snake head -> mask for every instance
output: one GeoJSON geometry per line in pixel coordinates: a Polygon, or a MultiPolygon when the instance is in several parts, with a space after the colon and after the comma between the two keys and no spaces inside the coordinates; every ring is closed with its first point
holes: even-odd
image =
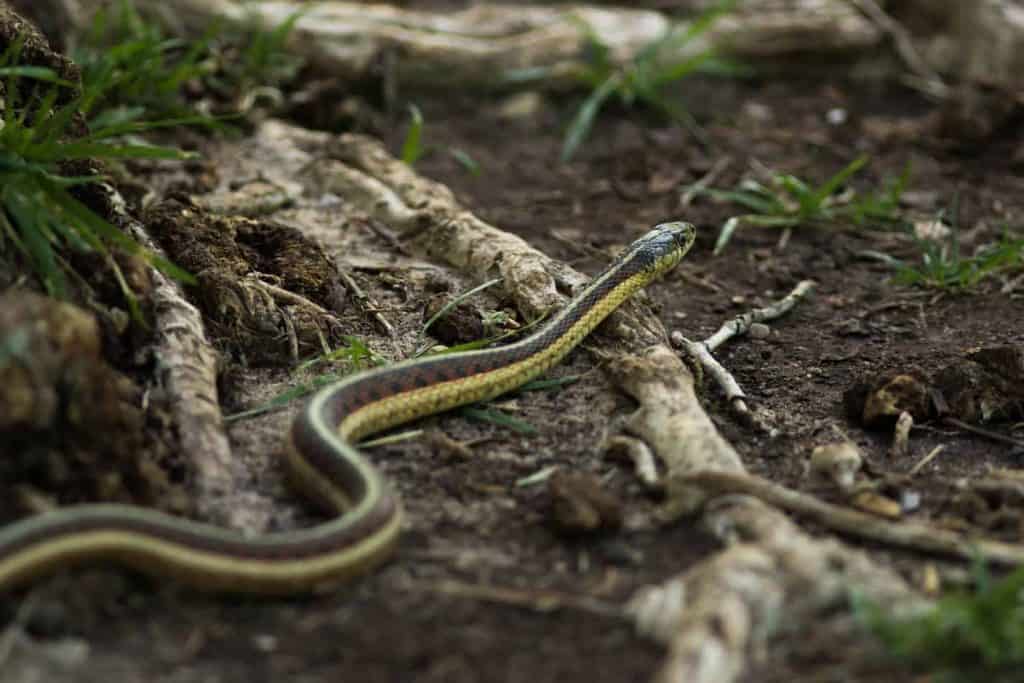
{"type": "Polygon", "coordinates": [[[696,229],[692,224],[681,221],[658,224],[633,244],[626,258],[635,262],[636,266],[635,272],[645,272],[652,279],[666,272],[678,264],[692,246],[696,235],[696,229]]]}

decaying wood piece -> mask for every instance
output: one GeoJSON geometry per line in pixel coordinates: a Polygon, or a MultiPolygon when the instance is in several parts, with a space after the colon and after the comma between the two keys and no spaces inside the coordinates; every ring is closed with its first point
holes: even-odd
{"type": "Polygon", "coordinates": [[[910,71],[906,79],[911,85],[915,85],[939,100],[948,96],[948,88],[939,75],[920,55],[909,33],[904,26],[895,20],[874,0],[848,0],[887,35],[895,52],[910,71]]]}
{"type": "MultiPolygon", "coordinates": [[[[234,0],[136,0],[138,4],[184,29],[205,29],[212,21],[277,26],[299,9],[304,12],[296,24],[293,45],[321,69],[344,79],[370,76],[386,62],[397,82],[421,86],[494,88],[508,71],[545,70],[539,87],[556,88],[575,85],[588,50],[585,27],[610,49],[611,59],[621,63],[676,24],[659,11],[582,5],[482,4],[455,12],[431,13],[383,3],[321,2],[312,4],[276,1],[246,3],[234,0]]],[[[688,43],[672,59],[713,46],[723,55],[757,61],[762,68],[796,54],[827,54],[839,52],[873,59],[887,38],[904,71],[931,94],[944,98],[949,92],[936,73],[958,80],[1019,92],[1024,84],[1024,10],[1012,0],[890,0],[743,0],[706,35],[688,43]]],[[[713,1],[692,0],[684,6],[695,13],[714,5],[713,1]]],[[[87,10],[68,15],[80,25],[89,21],[87,10]]]]}
{"type": "Polygon", "coordinates": [[[880,30],[853,8],[843,3],[832,0],[741,0],[736,9],[716,23],[709,32],[711,43],[720,53],[734,57],[759,60],[785,57],[797,54],[859,53],[877,47],[882,35],[880,30]]]}
{"type": "MultiPolygon", "coordinates": [[[[213,21],[276,26],[301,9],[303,13],[296,24],[293,45],[322,69],[343,79],[370,76],[386,62],[397,81],[421,86],[502,87],[505,73],[539,68],[546,74],[537,87],[558,88],[579,84],[576,77],[587,55],[585,26],[610,49],[611,59],[622,64],[673,25],[667,17],[655,11],[586,5],[523,6],[510,3],[475,5],[459,12],[429,13],[384,3],[322,2],[313,4],[275,1],[245,3],[235,0],[138,0],[137,4],[181,27],[204,30],[213,21]]],[[[666,56],[673,60],[712,46],[722,55],[756,61],[763,67],[796,54],[844,53],[872,59],[886,38],[905,71],[933,96],[946,97],[948,89],[935,73],[953,76],[957,80],[1019,92],[1024,84],[1024,12],[1013,0],[890,0],[741,0],[733,12],[719,21],[711,31],[681,47],[685,52],[666,56]]],[[[714,2],[694,0],[685,4],[694,13],[710,8],[714,2]]],[[[88,25],[90,11],[70,12],[68,20],[88,25]]]]}
{"type": "Polygon", "coordinates": [[[976,0],[969,2],[958,0],[902,0],[893,3],[893,14],[899,20],[904,20],[911,31],[914,41],[925,60],[934,70],[953,75],[962,81],[992,86],[1018,94],[1024,87],[1024,8],[1013,0],[976,0]]]}
{"type": "MultiPolygon", "coordinates": [[[[694,390],[692,375],[676,354],[665,346],[655,346],[640,354],[623,357],[610,365],[610,370],[622,387],[638,401],[641,406],[626,420],[627,429],[651,445],[667,467],[666,479],[681,477],[693,471],[706,469],[730,471],[744,471],[739,455],[719,433],[701,406],[694,390]]],[[[694,512],[705,500],[699,494],[692,499],[680,492],[671,502],[681,512],[694,512]]]]}
{"type": "Polygon", "coordinates": [[[744,495],[706,485],[707,480],[750,480],[735,449],[721,436],[701,406],[694,390],[692,376],[676,355],[664,347],[655,347],[640,355],[624,357],[610,365],[613,374],[625,390],[636,398],[641,406],[627,421],[627,429],[649,442],[667,466],[665,519],[674,519],[699,513],[699,521],[725,542],[739,544],[696,565],[692,570],[659,586],[645,588],[633,599],[633,612],[640,629],[665,643],[670,651],[656,680],[660,683],[716,683],[735,680],[744,670],[751,654],[777,631],[777,614],[784,610],[790,623],[799,623],[832,609],[851,587],[873,596],[913,598],[913,593],[898,577],[872,563],[867,557],[834,541],[813,539],[788,520],[783,512],[744,495]]]}
{"type": "MultiPolygon", "coordinates": [[[[436,14],[406,9],[397,4],[257,2],[230,0],[139,0],[135,3],[185,29],[205,30],[212,20],[246,25],[255,20],[266,26],[278,25],[298,10],[305,12],[296,23],[293,45],[325,71],[343,79],[367,77],[386,62],[399,82],[429,85],[494,88],[501,85],[505,72],[527,69],[544,69],[545,75],[538,87],[555,88],[573,85],[586,54],[585,24],[610,49],[612,59],[622,64],[672,25],[667,17],[654,11],[581,5],[475,5],[463,11],[436,14]]],[[[951,76],[956,80],[1018,92],[1024,87],[1024,11],[1014,0],[889,0],[743,0],[706,35],[684,47],[690,55],[711,45],[724,55],[758,62],[762,67],[795,54],[844,53],[873,59],[886,38],[905,69],[930,94],[943,98],[949,91],[935,73],[951,76]]],[[[50,0],[42,4],[16,0],[27,15],[48,26],[59,12],[59,31],[66,32],[69,24],[86,29],[99,0],[50,0]],[[54,3],[61,11],[47,11],[54,3]]],[[[684,4],[693,14],[713,6],[712,0],[692,0],[684,4]]]]}
{"type": "MultiPolygon", "coordinates": [[[[274,502],[240,484],[250,479],[232,457],[232,451],[226,434],[217,391],[217,354],[210,344],[199,311],[187,300],[178,284],[154,268],[151,272],[153,283],[151,295],[155,313],[155,349],[159,370],[158,382],[168,394],[182,452],[191,461],[196,509],[204,520],[249,533],[265,531],[274,502]]],[[[158,255],[163,253],[145,231],[145,227],[125,214],[122,218],[130,235],[145,248],[158,255]]],[[[112,189],[113,198],[120,199],[112,189]]]]}
{"type": "Polygon", "coordinates": [[[659,12],[582,6],[558,7],[507,5],[474,5],[462,11],[446,13],[421,12],[392,5],[333,2],[309,4],[282,2],[239,3],[228,0],[175,0],[166,4],[191,26],[206,26],[213,18],[241,23],[255,18],[265,26],[278,25],[301,8],[303,13],[295,24],[294,45],[318,66],[343,78],[358,78],[369,74],[381,63],[382,55],[389,52],[395,76],[400,82],[467,87],[498,87],[503,74],[510,70],[549,68],[548,86],[567,79],[579,67],[587,38],[582,26],[589,26],[611,50],[614,59],[624,61],[643,45],[662,35],[669,23],[659,12]]]}
{"type": "Polygon", "coordinates": [[[894,571],[874,563],[868,556],[831,539],[812,539],[777,509],[745,496],[724,496],[713,501],[704,512],[703,525],[730,547],[665,583],[639,590],[628,606],[641,631],[667,645],[669,654],[654,680],[658,683],[718,683],[735,680],[743,673],[752,654],[763,648],[772,636],[783,631],[797,634],[848,605],[851,588],[873,603],[904,614],[929,608],[929,602],[918,597],[894,571]]]}
{"type": "MultiPolygon", "coordinates": [[[[227,0],[175,0],[155,3],[164,12],[193,26],[208,26],[211,19],[243,22],[252,17],[267,26],[279,24],[301,7],[304,12],[295,25],[294,45],[322,68],[343,78],[365,76],[380,64],[385,53],[398,81],[430,86],[457,84],[462,88],[503,86],[505,74],[526,69],[543,69],[545,74],[538,87],[555,88],[578,84],[577,75],[587,55],[588,31],[610,49],[611,60],[623,64],[672,26],[668,18],[656,11],[579,5],[481,4],[457,12],[432,14],[384,4],[257,2],[244,4],[227,0]]],[[[865,50],[877,44],[882,33],[854,9],[832,0],[747,0],[706,35],[678,46],[676,53],[664,56],[675,61],[713,46],[722,53],[739,58],[764,59],[797,53],[865,50]]]]}

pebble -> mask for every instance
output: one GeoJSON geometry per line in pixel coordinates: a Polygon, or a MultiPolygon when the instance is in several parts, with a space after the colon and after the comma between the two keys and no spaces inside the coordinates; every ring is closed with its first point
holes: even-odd
{"type": "Polygon", "coordinates": [[[772,329],[767,325],[762,323],[754,323],[750,325],[749,333],[750,337],[760,340],[769,338],[772,329]]]}

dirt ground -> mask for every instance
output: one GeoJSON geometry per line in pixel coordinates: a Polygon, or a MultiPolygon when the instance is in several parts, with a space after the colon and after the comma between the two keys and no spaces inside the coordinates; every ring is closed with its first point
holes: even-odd
{"type": "MultiPolygon", "coordinates": [[[[908,457],[888,457],[890,432],[868,432],[846,416],[842,394],[858,381],[894,370],[933,374],[974,347],[1024,343],[1022,292],[1001,293],[998,278],[965,292],[943,292],[893,284],[890,267],[862,255],[869,249],[912,260],[919,249],[906,235],[880,226],[797,229],[781,251],[775,230],[743,228],[720,256],[710,254],[718,228],[732,208],[703,199],[681,207],[679,191],[728,155],[732,160],[715,186],[731,187],[756,163],[821,182],[861,153],[872,161],[852,185],[867,190],[911,165],[910,195],[922,215],[958,205],[958,221],[971,245],[992,240],[1003,224],[1020,229],[1023,191],[1020,127],[1010,125],[977,142],[951,138],[932,105],[903,88],[847,80],[838,65],[829,76],[686,81],[678,91],[706,128],[712,147],[703,150],[687,133],[646,112],[612,107],[601,114],[590,140],[571,164],[557,161],[564,127],[579,99],[542,97],[536,114],[513,120],[501,116],[502,98],[456,93],[399,93],[423,109],[427,153],[415,169],[447,185],[479,216],[584,271],[596,272],[618,248],[647,226],[669,219],[691,220],[700,230],[696,246],[676,272],[648,291],[665,326],[696,340],[710,334],[729,317],[782,295],[804,278],[819,282],[815,296],[772,325],[770,337],[732,341],[717,354],[757,404],[770,410],[783,435],[772,442],[736,422],[714,387],[704,387],[705,406],[751,471],[800,490],[814,490],[806,474],[809,449],[843,431],[863,448],[876,472],[905,473],[937,444],[946,448],[913,482],[922,504],[914,516],[932,520],[955,512],[953,479],[1021,465],[1013,447],[939,426],[914,431],[908,457]],[[480,166],[474,175],[447,151],[460,148],[480,166]],[[843,123],[829,123],[832,109],[846,112],[843,123]]],[[[552,375],[580,374],[582,380],[555,391],[519,394],[508,407],[538,430],[533,436],[451,414],[424,421],[456,441],[472,444],[472,458],[448,457],[421,443],[407,442],[372,449],[372,458],[400,491],[411,520],[393,562],[347,588],[315,599],[267,601],[211,598],[166,583],[111,569],[79,569],[26,590],[36,603],[25,624],[33,643],[19,647],[0,671],[0,681],[138,681],[196,683],[203,681],[535,681],[649,681],[664,653],[624,621],[575,604],[537,611],[517,604],[515,597],[546,591],[598,604],[620,604],[640,587],[669,578],[716,549],[715,541],[683,523],[658,530],[569,539],[553,530],[546,488],[515,483],[548,466],[596,473],[629,510],[656,507],[626,466],[605,460],[595,447],[612,418],[629,410],[630,400],[613,389],[593,355],[578,349],[552,375]],[[501,589],[488,595],[467,594],[466,586],[501,589]]],[[[755,662],[745,681],[854,681],[915,679],[859,639],[806,625],[787,630],[755,662]]],[[[232,389],[270,373],[285,378],[288,367],[230,367],[223,400],[231,409],[242,407],[232,389]]],[[[404,107],[391,116],[370,106],[374,131],[397,153],[405,133],[404,107]]],[[[875,547],[876,556],[919,584],[926,559],[875,547]]],[[[1002,523],[985,530],[1006,540],[1020,540],[1024,510],[1008,506],[1002,523]]],[[[279,448],[252,437],[244,420],[230,429],[236,450],[279,448]]],[[[391,314],[422,320],[422,301],[412,298],[391,314]]],[[[271,474],[256,480],[272,495],[291,496],[271,474]]],[[[296,405],[262,423],[285,428],[296,405]]],[[[371,291],[386,289],[369,271],[356,274],[371,291]]],[[[9,601],[1,613],[12,618],[17,604],[9,601]]]]}

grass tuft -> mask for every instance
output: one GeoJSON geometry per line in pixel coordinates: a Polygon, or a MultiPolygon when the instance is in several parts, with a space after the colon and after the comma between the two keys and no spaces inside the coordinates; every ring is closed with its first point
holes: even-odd
{"type": "Polygon", "coordinates": [[[164,272],[183,281],[191,281],[191,275],[146,251],[141,246],[77,200],[72,193],[76,187],[105,180],[102,175],[68,176],[61,172],[70,162],[86,159],[105,160],[130,158],[183,159],[191,155],[171,148],[128,142],[116,142],[112,140],[128,133],[177,123],[170,121],[99,124],[83,133],[81,121],[104,95],[105,84],[86,83],[79,89],[59,78],[50,69],[18,65],[22,41],[15,41],[0,58],[0,77],[5,77],[3,84],[3,113],[0,122],[0,250],[11,245],[25,257],[47,292],[56,297],[66,296],[68,262],[63,257],[64,249],[99,253],[110,267],[135,318],[140,319],[135,299],[110,251],[113,247],[142,257],[164,272]],[[68,102],[57,104],[63,95],[68,102]]]}
{"type": "MultiPolygon", "coordinates": [[[[562,161],[570,160],[589,136],[598,113],[614,95],[627,108],[640,102],[686,128],[703,144],[707,145],[707,138],[690,112],[666,94],[666,86],[699,72],[738,75],[746,72],[738,65],[721,59],[709,48],[689,57],[674,59],[670,56],[712,27],[719,18],[733,9],[738,0],[721,0],[696,19],[683,27],[671,28],[662,36],[641,48],[629,62],[620,65],[614,62],[611,50],[587,24],[580,22],[581,30],[586,34],[588,64],[579,77],[591,90],[568,127],[561,154],[562,161]]],[[[543,74],[530,74],[535,77],[543,74]]]]}
{"type": "Polygon", "coordinates": [[[140,319],[136,300],[110,251],[113,247],[140,256],[169,275],[191,283],[189,274],[147,251],[74,198],[75,187],[105,181],[101,175],[67,176],[69,163],[87,159],[101,162],[125,159],[186,159],[193,155],[167,147],[150,145],[131,140],[129,136],[151,130],[191,124],[218,125],[218,119],[196,109],[186,91],[233,93],[233,101],[241,101],[246,92],[293,75],[301,62],[285,54],[283,48],[299,13],[267,32],[256,28],[231,34],[214,25],[200,40],[186,41],[167,36],[159,26],[144,21],[130,0],[123,0],[115,6],[100,10],[73,55],[82,69],[82,85],[67,82],[48,68],[19,63],[23,41],[15,41],[0,58],[0,200],[0,250],[11,245],[26,258],[48,294],[65,297],[70,266],[63,256],[66,249],[99,253],[113,273],[135,318],[140,319]]]}
{"type": "Polygon", "coordinates": [[[750,213],[732,216],[721,227],[714,249],[716,255],[722,252],[738,229],[743,225],[789,229],[804,225],[811,225],[840,220],[851,221],[859,225],[869,222],[897,222],[899,218],[898,206],[900,197],[906,186],[910,171],[908,166],[901,175],[880,192],[868,192],[859,198],[851,192],[844,197],[836,194],[847,182],[867,165],[868,157],[860,156],[819,185],[815,186],[793,175],[780,173],[772,176],[767,184],[748,179],[733,190],[721,190],[696,186],[690,188],[697,195],[705,195],[717,200],[734,203],[748,209],[750,213]]]}
{"type": "Polygon", "coordinates": [[[855,607],[863,623],[886,647],[893,656],[918,670],[931,672],[941,677],[934,680],[963,681],[1018,681],[1024,662],[1024,569],[1019,569],[1001,580],[992,581],[982,562],[978,561],[974,568],[975,592],[950,595],[942,598],[932,610],[908,616],[894,617],[881,606],[855,599],[855,607]]]}
{"type": "Polygon", "coordinates": [[[214,109],[226,119],[237,109],[247,109],[255,92],[277,86],[292,79],[303,63],[301,59],[287,53],[284,46],[301,13],[297,12],[273,29],[263,30],[255,25],[242,29],[228,29],[215,22],[198,40],[184,40],[170,36],[161,26],[142,17],[131,0],[123,0],[96,12],[91,26],[71,55],[82,68],[84,82],[103,85],[104,96],[91,122],[94,126],[148,119],[186,118],[213,128],[221,127],[219,118],[208,113],[214,109]]]}
{"type": "Polygon", "coordinates": [[[944,240],[916,239],[921,252],[919,263],[908,263],[895,259],[887,259],[897,270],[893,280],[901,284],[956,291],[968,289],[991,277],[1011,271],[1024,270],[1024,237],[1015,236],[1005,228],[997,241],[980,246],[973,254],[964,255],[960,248],[958,232],[954,227],[944,240]]]}
{"type": "Polygon", "coordinates": [[[303,372],[325,363],[341,363],[342,371],[322,374],[318,374],[309,381],[300,383],[296,386],[277,395],[264,404],[254,408],[224,417],[226,422],[230,422],[255,417],[282,408],[291,402],[308,395],[323,387],[339,381],[349,375],[369,368],[385,365],[386,360],[367,346],[363,341],[355,337],[349,336],[345,338],[346,344],[328,353],[316,357],[304,362],[297,367],[298,371],[303,372]]]}

